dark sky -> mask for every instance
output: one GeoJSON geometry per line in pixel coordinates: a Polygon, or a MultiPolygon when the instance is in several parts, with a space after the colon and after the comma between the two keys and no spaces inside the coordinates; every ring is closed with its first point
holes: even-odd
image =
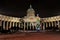
{"type": "Polygon", "coordinates": [[[29,7],[30,3],[36,12],[35,14],[37,14],[37,12],[40,16],[41,17],[48,17],[53,16],[60,15],[60,1],[56,0],[17,0],[13,1],[13,0],[8,1],[10,0],[7,0],[3,1],[5,0],[0,0],[0,13],[6,15],[12,16],[21,17],[25,16],[27,13],[26,12],[29,7]]]}

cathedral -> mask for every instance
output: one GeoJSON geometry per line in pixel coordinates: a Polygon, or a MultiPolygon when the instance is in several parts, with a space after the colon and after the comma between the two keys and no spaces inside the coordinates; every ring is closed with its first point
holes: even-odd
{"type": "Polygon", "coordinates": [[[43,30],[55,30],[53,31],[59,30],[60,32],[60,15],[51,17],[44,18],[40,18],[38,13],[37,15],[36,13],[36,17],[35,15],[35,11],[32,7],[32,5],[30,5],[29,9],[27,11],[27,15],[21,18],[8,16],[0,14],[0,32],[4,32],[2,31],[6,32],[10,32],[23,31],[35,31],[40,30],[38,31],[43,30]]]}
{"type": "Polygon", "coordinates": [[[27,10],[27,14],[23,19],[25,24],[26,22],[28,26],[27,27],[29,26],[29,28],[26,28],[31,30],[32,28],[33,30],[37,28],[36,26],[38,25],[40,28],[40,18],[38,13],[35,17],[35,11],[32,7],[30,4],[30,8],[27,10]]]}
{"type": "Polygon", "coordinates": [[[30,7],[27,11],[27,16],[24,17],[24,21],[27,22],[36,22],[38,19],[40,22],[40,18],[38,13],[35,17],[35,12],[31,5],[30,6],[30,7]]]}

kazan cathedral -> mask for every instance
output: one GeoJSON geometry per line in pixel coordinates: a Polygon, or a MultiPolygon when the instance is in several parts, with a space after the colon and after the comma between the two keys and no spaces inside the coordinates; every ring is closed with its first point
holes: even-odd
{"type": "Polygon", "coordinates": [[[27,11],[27,15],[21,18],[9,16],[4,15],[0,14],[0,33],[11,33],[19,31],[20,32],[24,32],[31,31],[32,32],[37,31],[35,32],[40,31],[60,31],[60,15],[58,16],[49,17],[45,18],[40,18],[38,13],[37,15],[36,13],[36,17],[35,14],[35,12],[31,5],[30,5],[29,9],[27,11]]]}

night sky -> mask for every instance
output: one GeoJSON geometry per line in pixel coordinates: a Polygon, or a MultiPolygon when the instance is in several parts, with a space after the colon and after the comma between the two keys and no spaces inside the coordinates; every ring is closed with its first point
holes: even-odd
{"type": "Polygon", "coordinates": [[[36,13],[34,14],[37,14],[38,13],[40,17],[48,17],[60,15],[60,1],[56,0],[17,0],[13,1],[15,0],[11,1],[13,0],[8,1],[10,0],[7,0],[3,1],[5,0],[0,0],[0,14],[2,14],[10,16],[20,17],[24,17],[27,13],[26,12],[29,7],[30,3],[31,4],[36,13]]]}

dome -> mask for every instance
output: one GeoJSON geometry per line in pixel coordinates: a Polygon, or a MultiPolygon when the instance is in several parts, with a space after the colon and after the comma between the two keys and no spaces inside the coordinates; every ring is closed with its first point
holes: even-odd
{"type": "Polygon", "coordinates": [[[35,12],[31,5],[30,6],[30,7],[27,11],[27,13],[31,12],[35,12]]]}
{"type": "Polygon", "coordinates": [[[27,11],[27,17],[30,17],[35,16],[35,12],[31,5],[30,6],[30,7],[27,11]]]}

